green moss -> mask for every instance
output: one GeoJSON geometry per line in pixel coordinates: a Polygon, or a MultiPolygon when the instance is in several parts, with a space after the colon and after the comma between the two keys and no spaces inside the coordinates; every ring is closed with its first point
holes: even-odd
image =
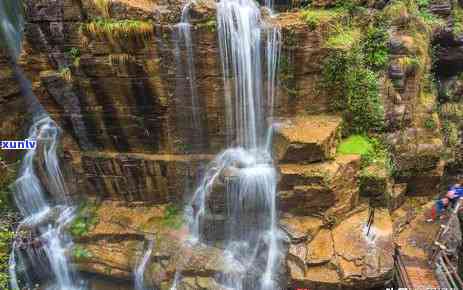
{"type": "Polygon", "coordinates": [[[327,39],[325,46],[332,49],[329,56],[325,60],[323,68],[321,89],[325,91],[330,95],[332,108],[344,112],[347,126],[345,128],[351,133],[367,134],[373,131],[382,131],[384,127],[384,110],[380,94],[380,84],[379,75],[385,68],[389,59],[389,53],[388,44],[389,36],[386,30],[379,26],[383,22],[377,21],[366,27],[364,32],[354,26],[338,27],[334,29],[335,33],[327,39]]]}
{"type": "Polygon", "coordinates": [[[72,223],[70,227],[70,233],[75,237],[82,237],[88,235],[89,231],[98,224],[97,210],[97,206],[91,202],[85,202],[80,205],[78,209],[77,214],[72,223]]]}
{"type": "Polygon", "coordinates": [[[360,155],[364,155],[373,150],[373,145],[368,137],[361,135],[352,135],[340,143],[337,149],[337,153],[342,155],[355,154],[360,155]]]}
{"type": "Polygon", "coordinates": [[[211,18],[198,24],[198,27],[202,27],[206,28],[209,32],[216,32],[217,28],[217,22],[215,18],[211,18]]]}
{"type": "Polygon", "coordinates": [[[394,23],[400,21],[404,18],[408,16],[408,8],[405,2],[396,0],[391,2],[385,7],[383,11],[383,15],[386,21],[394,23]]]}
{"type": "Polygon", "coordinates": [[[77,245],[73,247],[72,251],[72,255],[74,259],[78,261],[87,260],[91,258],[92,258],[92,256],[91,252],[82,246],[78,245],[77,245]]]}
{"type": "Polygon", "coordinates": [[[183,219],[183,215],[181,211],[177,206],[170,204],[166,206],[164,219],[162,222],[163,225],[170,228],[178,229],[182,226],[184,221],[183,219]]]}
{"type": "Polygon", "coordinates": [[[362,159],[362,168],[373,165],[391,169],[390,164],[390,157],[389,152],[387,148],[379,139],[362,135],[352,135],[345,139],[338,145],[337,154],[343,155],[354,154],[360,155],[362,159]]]}
{"type": "Polygon", "coordinates": [[[459,34],[463,33],[463,9],[458,3],[454,3],[453,7],[452,12],[453,23],[454,33],[458,35],[459,34]]]}
{"type": "Polygon", "coordinates": [[[424,120],[424,128],[431,130],[435,130],[437,128],[437,124],[435,120],[431,117],[430,117],[424,120]]]}
{"type": "Polygon", "coordinates": [[[9,283],[8,267],[9,263],[9,257],[11,250],[11,245],[14,235],[11,224],[13,221],[10,215],[15,211],[12,199],[12,192],[10,188],[11,183],[13,183],[17,172],[18,163],[8,164],[0,158],[0,167],[2,171],[0,175],[0,289],[8,289],[9,283]]]}
{"type": "Polygon", "coordinates": [[[280,59],[279,72],[279,78],[281,86],[286,92],[289,97],[293,99],[297,97],[299,91],[296,86],[295,75],[295,66],[292,60],[288,54],[283,54],[280,59]]]}
{"type": "Polygon", "coordinates": [[[0,289],[8,289],[9,283],[8,267],[9,263],[9,255],[11,251],[11,244],[14,237],[14,233],[10,230],[8,226],[4,225],[0,225],[0,289]]]}
{"type": "Polygon", "coordinates": [[[17,172],[19,163],[13,163],[7,164],[0,155],[0,169],[2,170],[2,174],[0,174],[0,213],[8,212],[14,209],[14,206],[12,196],[12,192],[10,186],[14,181],[16,177],[17,172]]]}
{"type": "Polygon", "coordinates": [[[459,131],[458,127],[455,123],[448,120],[444,120],[442,123],[442,131],[446,145],[451,148],[452,148],[459,144],[459,131]]]}
{"type": "Polygon", "coordinates": [[[334,49],[340,49],[347,50],[352,49],[359,40],[361,34],[360,30],[351,28],[346,28],[339,25],[335,30],[336,32],[330,36],[327,40],[325,44],[326,47],[334,49]]]}
{"type": "Polygon", "coordinates": [[[312,30],[316,28],[322,23],[327,23],[336,19],[346,13],[342,10],[338,9],[309,9],[311,8],[304,10],[301,15],[302,18],[309,27],[312,30]]]}
{"type": "Polygon", "coordinates": [[[427,24],[431,26],[444,26],[446,22],[445,21],[445,20],[434,14],[430,11],[429,7],[431,3],[431,0],[416,0],[417,12],[416,12],[418,16],[419,17],[427,24]]]}

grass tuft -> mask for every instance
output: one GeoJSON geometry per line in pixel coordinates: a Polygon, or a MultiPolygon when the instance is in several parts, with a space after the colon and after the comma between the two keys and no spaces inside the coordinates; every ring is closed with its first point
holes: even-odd
{"type": "Polygon", "coordinates": [[[81,30],[84,34],[92,38],[101,39],[106,39],[108,38],[116,40],[150,40],[154,32],[154,28],[152,23],[148,21],[130,20],[118,20],[102,19],[98,19],[89,23],[83,24],[81,30]]]}

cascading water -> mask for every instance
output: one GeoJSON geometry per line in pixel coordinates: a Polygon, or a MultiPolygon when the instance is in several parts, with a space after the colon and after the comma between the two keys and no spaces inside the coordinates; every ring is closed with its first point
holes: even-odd
{"type": "MultiPolygon", "coordinates": [[[[10,285],[13,290],[20,290],[20,285],[17,273],[18,260],[24,265],[28,264],[35,274],[25,273],[26,280],[33,280],[39,276],[53,279],[46,289],[55,290],[64,290],[77,289],[75,274],[66,256],[66,249],[72,248],[72,241],[65,233],[63,229],[73,218],[74,209],[68,206],[50,203],[50,196],[67,197],[68,193],[61,172],[57,155],[57,149],[60,135],[58,126],[46,113],[32,92],[31,85],[16,64],[16,60],[20,52],[21,46],[22,15],[20,11],[21,1],[0,1],[0,35],[5,41],[16,76],[18,80],[29,111],[33,117],[33,123],[29,132],[29,140],[35,140],[37,144],[36,148],[28,151],[25,155],[21,165],[19,177],[12,186],[16,204],[24,218],[18,226],[18,232],[28,231],[32,241],[19,235],[13,246],[13,252],[10,259],[10,285]],[[41,179],[37,174],[36,167],[41,167],[44,174],[41,179]]],[[[35,281],[24,281],[31,287],[35,286],[35,281]]],[[[66,200],[62,200],[66,205],[66,200]]]]}
{"type": "Polygon", "coordinates": [[[271,127],[269,123],[272,116],[277,83],[276,71],[278,66],[280,47],[280,33],[277,27],[264,27],[259,8],[253,0],[223,0],[217,4],[217,18],[220,49],[225,89],[225,101],[227,120],[228,143],[237,145],[219,154],[211,164],[195,193],[189,208],[191,232],[194,241],[201,241],[203,232],[207,226],[205,220],[209,213],[208,199],[213,195],[218,182],[226,185],[223,191],[226,209],[222,214],[225,216],[225,252],[229,262],[240,273],[219,278],[222,284],[229,288],[242,290],[253,289],[282,289],[277,273],[282,256],[280,249],[280,236],[277,227],[276,194],[277,172],[273,165],[270,152],[271,136],[271,127]],[[257,276],[248,275],[257,272],[257,276]],[[266,45],[261,45],[265,39],[266,45]],[[263,77],[265,71],[267,78],[263,77]],[[266,55],[261,55],[264,50],[266,55]]]}
{"type": "MultiPolygon", "coordinates": [[[[20,244],[16,243],[13,251],[20,252],[19,257],[26,257],[33,270],[40,276],[52,276],[53,281],[47,289],[60,290],[77,289],[75,274],[66,256],[66,249],[72,248],[72,242],[63,229],[72,220],[75,210],[71,207],[61,205],[49,206],[46,193],[66,196],[66,191],[55,192],[55,190],[65,190],[56,151],[59,138],[59,130],[55,122],[45,115],[41,117],[32,125],[29,135],[29,140],[38,140],[36,149],[28,151],[23,160],[19,177],[12,186],[16,203],[20,211],[25,218],[19,225],[18,230],[26,228],[34,232],[34,240],[41,244],[38,250],[20,239],[20,244]],[[46,191],[37,175],[35,167],[39,164],[42,157],[46,176],[46,191]]],[[[16,279],[15,267],[16,261],[12,260],[10,266],[12,289],[17,290],[18,283],[16,279]]],[[[32,280],[29,284],[33,284],[32,280]]]]}
{"type": "Polygon", "coordinates": [[[176,42],[176,60],[177,80],[186,80],[187,82],[186,86],[176,83],[176,94],[177,96],[189,93],[188,97],[191,108],[191,118],[192,130],[189,131],[193,135],[190,141],[194,149],[202,149],[204,141],[204,132],[201,122],[201,113],[197,87],[196,80],[196,71],[194,61],[191,27],[192,26],[189,22],[189,11],[190,5],[195,2],[189,2],[182,10],[181,21],[176,26],[175,34],[176,42]],[[184,56],[182,58],[182,50],[184,56]]]}
{"type": "Polygon", "coordinates": [[[135,290],[147,290],[149,289],[145,287],[144,277],[145,271],[151,257],[154,245],[154,240],[150,240],[148,244],[147,248],[140,260],[138,261],[137,266],[134,273],[135,273],[134,286],[135,290]]]}

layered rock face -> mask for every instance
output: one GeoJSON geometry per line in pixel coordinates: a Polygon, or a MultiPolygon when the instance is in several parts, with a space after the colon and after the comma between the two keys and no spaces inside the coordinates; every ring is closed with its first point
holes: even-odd
{"type": "MultiPolygon", "coordinates": [[[[25,119],[24,117],[27,111],[21,93],[20,86],[15,77],[15,73],[8,60],[6,52],[0,50],[0,110],[1,114],[0,121],[1,126],[0,135],[0,140],[16,140],[25,127],[25,119]]],[[[7,161],[13,161],[19,157],[18,152],[12,151],[2,151],[1,156],[3,158],[7,161]]]]}
{"type": "MultiPolygon", "coordinates": [[[[63,128],[63,162],[75,200],[91,199],[100,202],[90,217],[85,217],[86,232],[75,235],[76,247],[70,254],[79,270],[106,279],[132,280],[135,267],[150,241],[155,243],[145,275],[146,283],[167,290],[175,281],[180,289],[221,289],[220,277],[234,274],[235,269],[226,264],[221,244],[193,247],[187,246],[188,229],[178,209],[191,194],[208,161],[236,136],[227,136],[223,77],[216,31],[215,2],[199,1],[191,6],[193,62],[198,103],[193,106],[189,77],[185,61],[187,51],[174,24],[179,22],[183,3],[168,1],[93,0],[27,1],[24,49],[19,63],[32,81],[34,92],[50,114],[63,128]],[[199,129],[195,120],[194,111],[199,115],[199,129]]],[[[284,267],[289,287],[317,289],[367,289],[383,285],[391,279],[393,264],[393,218],[390,213],[400,207],[408,195],[432,195],[437,193],[445,165],[441,157],[444,146],[440,132],[441,125],[435,110],[435,93],[428,82],[431,66],[429,50],[433,32],[429,31],[406,10],[397,14],[392,21],[389,37],[390,55],[387,71],[379,73],[381,102],[385,109],[385,138],[391,152],[395,174],[382,167],[364,167],[360,155],[336,155],[336,148],[349,121],[342,113],[333,111],[331,96],[320,87],[326,57],[334,51],[326,45],[334,24],[343,22],[342,18],[320,20],[314,27],[305,21],[301,11],[293,10],[268,19],[282,28],[282,47],[279,89],[275,109],[273,155],[279,172],[278,201],[281,229],[289,236],[286,245],[288,253],[284,267]],[[368,203],[377,208],[371,228],[366,225],[369,218],[368,203]]],[[[24,107],[9,66],[0,66],[0,109],[15,114],[2,114],[2,138],[14,137],[22,125],[24,107]]],[[[216,213],[211,228],[222,229],[219,217],[226,207],[222,184],[217,184],[217,195],[207,205],[216,213]]],[[[336,5],[335,1],[315,1],[316,7],[329,8],[336,5]]],[[[386,3],[369,1],[367,7],[383,7],[386,3]]],[[[212,230],[210,240],[219,240],[220,233],[212,230]]],[[[456,96],[461,90],[456,83],[452,88],[456,96]]]]}

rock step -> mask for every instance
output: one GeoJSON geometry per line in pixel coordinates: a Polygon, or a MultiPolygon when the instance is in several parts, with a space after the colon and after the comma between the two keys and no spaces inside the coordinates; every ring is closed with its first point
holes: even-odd
{"type": "Polygon", "coordinates": [[[342,118],[335,115],[312,115],[308,116],[300,116],[293,118],[284,119],[276,126],[275,130],[273,146],[273,152],[275,159],[282,163],[308,163],[327,160],[333,158],[336,152],[336,147],[340,138],[340,130],[342,122],[342,118]]]}
{"type": "Polygon", "coordinates": [[[334,214],[343,214],[351,210],[358,202],[359,193],[358,180],[360,169],[360,156],[356,155],[343,155],[329,161],[303,165],[299,164],[282,164],[279,166],[280,176],[278,200],[279,211],[291,213],[297,215],[307,215],[324,212],[328,210],[334,214]]]}
{"type": "Polygon", "coordinates": [[[305,220],[303,224],[297,218],[298,232],[310,232],[306,240],[298,240],[290,242],[287,263],[289,271],[289,283],[293,288],[304,288],[328,290],[335,289],[370,289],[384,285],[391,278],[394,267],[393,253],[394,251],[393,226],[390,214],[387,210],[378,210],[368,235],[365,229],[365,224],[368,219],[368,210],[364,209],[351,215],[342,223],[330,229],[319,226],[316,220],[305,220]],[[352,287],[352,285],[361,285],[361,287],[352,287]],[[312,230],[316,227],[320,228],[316,231],[312,230]]]}

